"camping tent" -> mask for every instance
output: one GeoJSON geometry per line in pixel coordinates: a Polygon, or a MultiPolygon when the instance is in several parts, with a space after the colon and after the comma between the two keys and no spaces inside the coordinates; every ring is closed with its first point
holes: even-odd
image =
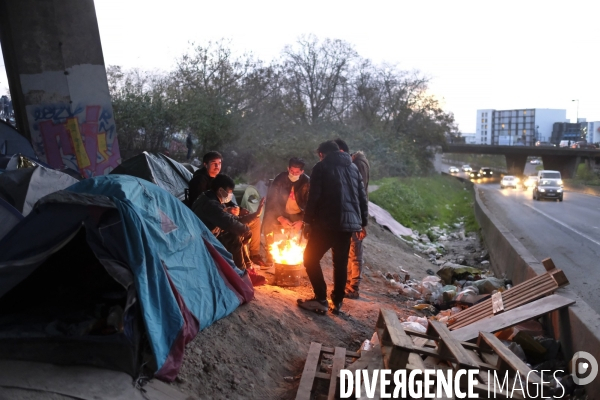
{"type": "Polygon", "coordinates": [[[157,185],[164,189],[182,201],[185,199],[185,188],[186,190],[193,175],[183,165],[161,153],[152,153],[144,152],[126,160],[110,173],[115,174],[129,175],[144,179],[157,185]]]}
{"type": "Polygon", "coordinates": [[[191,210],[166,191],[141,179],[117,174],[86,179],[64,190],[48,195],[37,203],[35,212],[31,213],[0,242],[0,328],[0,358],[15,357],[15,341],[24,338],[37,343],[35,358],[56,349],[52,357],[73,362],[61,347],[47,344],[78,342],[78,363],[90,362],[105,367],[122,369],[135,376],[140,370],[141,360],[134,350],[139,347],[135,328],[141,319],[147,335],[151,354],[149,366],[158,378],[173,381],[181,364],[185,346],[198,332],[253,298],[253,289],[247,277],[235,267],[231,256],[191,210]],[[121,353],[120,359],[129,358],[136,367],[129,367],[115,355],[121,353]],[[6,333],[7,326],[14,327],[6,333]]]}
{"type": "Polygon", "coordinates": [[[78,181],[74,178],[57,170],[48,169],[42,166],[38,166],[31,168],[25,168],[7,171],[0,175],[0,198],[3,198],[25,216],[32,210],[37,200],[48,194],[69,187],[78,181]]]}
{"type": "Polygon", "coordinates": [[[0,155],[11,155],[19,153],[32,158],[37,158],[33,149],[28,140],[9,124],[1,120],[0,121],[0,155]]]}
{"type": "Polygon", "coordinates": [[[41,198],[53,192],[69,187],[78,181],[74,178],[59,171],[48,169],[39,165],[32,168],[24,168],[6,171],[0,175],[0,198],[7,202],[25,216],[32,210],[36,202],[41,198]]]}
{"type": "Polygon", "coordinates": [[[1,198],[0,199],[0,240],[16,225],[24,218],[22,214],[10,204],[1,198]]]}

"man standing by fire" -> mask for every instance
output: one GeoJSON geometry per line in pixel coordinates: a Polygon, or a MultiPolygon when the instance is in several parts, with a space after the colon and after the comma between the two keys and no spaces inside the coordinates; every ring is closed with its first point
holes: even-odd
{"type": "Polygon", "coordinates": [[[319,261],[328,250],[332,249],[334,286],[331,296],[331,311],[336,314],[340,312],[345,293],[349,249],[352,233],[357,232],[360,240],[365,239],[368,220],[368,204],[362,178],[357,167],[352,162],[351,156],[347,153],[339,151],[339,146],[332,140],[320,144],[317,150],[320,160],[313,168],[311,176],[311,185],[304,218],[304,230],[308,237],[308,241],[304,254],[304,265],[313,287],[314,297],[306,300],[298,300],[298,305],[303,308],[323,314],[328,310],[327,287],[319,261]]]}
{"type": "MultiPolygon", "coordinates": [[[[276,176],[270,186],[267,197],[264,220],[262,225],[268,250],[273,243],[275,230],[283,228],[290,229],[297,232],[302,228],[303,222],[304,212],[308,198],[310,179],[304,172],[305,161],[299,158],[294,157],[289,160],[287,171],[283,172],[276,176]]],[[[267,250],[267,265],[271,266],[273,263],[272,255],[267,250]]]]}
{"type": "MultiPolygon", "coordinates": [[[[345,298],[355,299],[359,298],[359,287],[362,277],[362,268],[364,263],[363,256],[362,240],[359,240],[358,232],[352,234],[349,257],[348,276],[346,286],[345,298]]],[[[368,188],[370,167],[366,157],[362,151],[357,151],[351,155],[353,164],[356,165],[361,175],[368,202],[368,188]]],[[[349,148],[344,140],[339,138],[334,140],[338,145],[341,151],[350,154],[349,148]]]]}

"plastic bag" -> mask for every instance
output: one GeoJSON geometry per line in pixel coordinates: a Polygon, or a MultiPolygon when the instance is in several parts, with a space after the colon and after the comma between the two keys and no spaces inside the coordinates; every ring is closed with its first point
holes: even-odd
{"type": "Polygon", "coordinates": [[[416,322],[420,324],[426,328],[428,328],[428,322],[427,318],[423,317],[414,316],[410,316],[407,318],[407,322],[416,322]]]}
{"type": "Polygon", "coordinates": [[[428,331],[427,330],[424,326],[417,322],[401,322],[401,324],[404,329],[422,333],[426,333],[428,331]]]}

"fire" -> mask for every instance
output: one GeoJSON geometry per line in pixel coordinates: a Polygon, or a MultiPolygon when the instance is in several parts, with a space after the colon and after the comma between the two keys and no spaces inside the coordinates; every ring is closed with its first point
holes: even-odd
{"type": "MultiPolygon", "coordinates": [[[[302,264],[304,251],[306,244],[302,242],[301,234],[297,236],[292,238],[287,238],[274,242],[270,249],[271,254],[275,263],[289,265],[295,265],[302,264]]],[[[281,233],[284,233],[283,229],[281,233]]]]}

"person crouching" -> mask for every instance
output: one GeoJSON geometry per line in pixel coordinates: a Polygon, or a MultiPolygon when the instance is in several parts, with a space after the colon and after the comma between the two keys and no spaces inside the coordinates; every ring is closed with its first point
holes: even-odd
{"type": "Polygon", "coordinates": [[[220,174],[215,176],[210,185],[210,189],[201,194],[195,202],[192,210],[232,255],[235,264],[239,269],[248,271],[254,285],[265,284],[264,278],[255,274],[249,257],[244,247],[252,238],[252,233],[247,224],[260,217],[264,204],[264,200],[260,203],[256,212],[243,217],[239,217],[227,211],[226,204],[231,201],[235,184],[232,178],[224,174],[220,174]]]}

